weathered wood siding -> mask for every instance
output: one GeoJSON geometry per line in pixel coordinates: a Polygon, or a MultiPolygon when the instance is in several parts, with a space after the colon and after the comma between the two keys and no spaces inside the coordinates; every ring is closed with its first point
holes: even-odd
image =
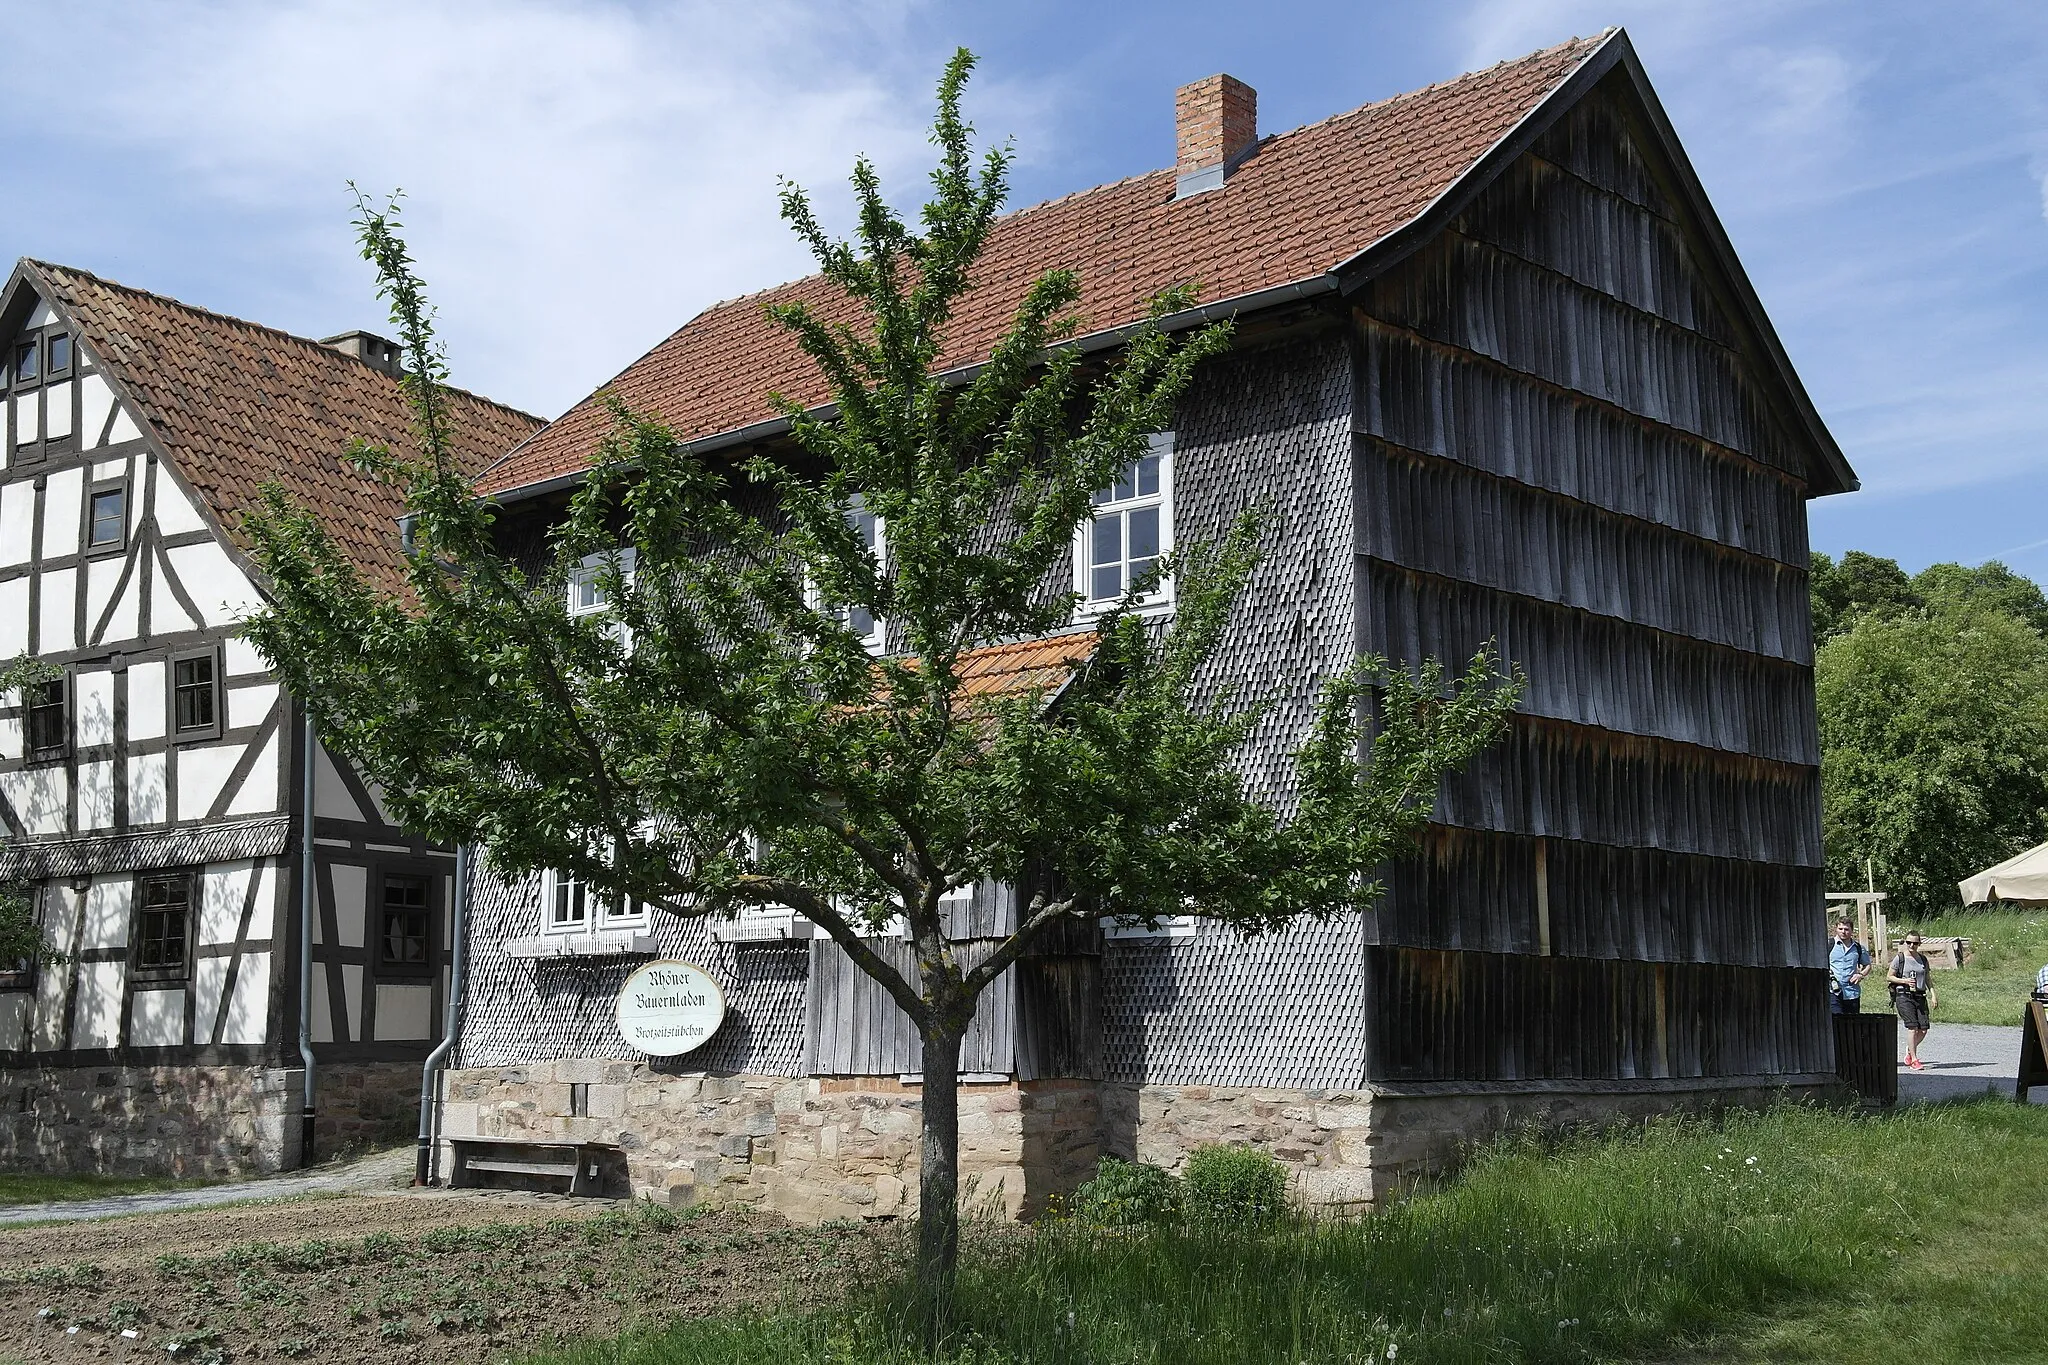
{"type": "Polygon", "coordinates": [[[1797,1074],[1832,1070],[1818,926],[1820,842],[1805,509],[1810,448],[1784,418],[1661,170],[1644,157],[1619,100],[1596,90],[1428,244],[1359,299],[1357,594],[1361,646],[1396,659],[1467,657],[1489,638],[1529,674],[1529,691],[1507,739],[1443,787],[1423,853],[1388,870],[1388,894],[1368,922],[1369,1071],[1383,1079],[1496,1081],[1797,1074]]]}

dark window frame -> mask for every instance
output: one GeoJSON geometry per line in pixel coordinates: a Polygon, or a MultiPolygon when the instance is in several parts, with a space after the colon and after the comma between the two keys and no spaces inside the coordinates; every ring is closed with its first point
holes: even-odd
{"type": "Polygon", "coordinates": [[[216,645],[173,652],[165,661],[166,707],[165,715],[167,734],[171,743],[179,744],[218,739],[225,730],[225,709],[228,701],[221,650],[216,645]],[[205,727],[181,728],[178,723],[178,664],[200,658],[211,661],[213,702],[211,724],[205,727]]]}
{"type": "Polygon", "coordinates": [[[10,392],[39,388],[43,382],[45,368],[43,364],[44,342],[42,330],[23,336],[18,336],[9,346],[6,352],[7,370],[7,387],[10,392]],[[34,352],[37,373],[24,381],[20,373],[19,359],[25,350],[34,352]]]}
{"type": "Polygon", "coordinates": [[[92,556],[123,552],[127,548],[132,494],[126,476],[88,483],[82,503],[82,523],[80,541],[84,555],[92,556]],[[123,496],[119,532],[115,540],[95,545],[92,539],[95,499],[108,492],[118,492],[123,496]]]}
{"type": "Polygon", "coordinates": [[[376,980],[412,980],[433,978],[440,971],[441,872],[424,864],[394,863],[377,867],[371,911],[374,917],[370,930],[374,936],[370,955],[376,980]],[[387,889],[394,881],[419,882],[424,888],[425,959],[418,962],[393,961],[387,957],[387,889]]]}
{"type": "Polygon", "coordinates": [[[27,684],[19,688],[20,716],[24,760],[26,765],[33,766],[66,761],[72,754],[75,716],[75,700],[71,672],[67,669],[61,678],[41,683],[27,684]],[[57,686],[61,713],[60,736],[54,745],[36,745],[32,716],[36,704],[31,701],[31,689],[57,686]]]}
{"type": "MultiPolygon", "coordinates": [[[[0,992],[30,992],[36,989],[41,961],[35,957],[22,961],[0,964],[0,992]]],[[[45,930],[44,943],[48,942],[45,926],[46,884],[36,883],[30,889],[33,917],[39,930],[45,930]]]]}
{"type": "Polygon", "coordinates": [[[193,969],[198,911],[198,868],[153,869],[135,874],[132,889],[129,965],[131,982],[167,985],[190,981],[193,969]],[[182,882],[183,896],[183,918],[180,962],[173,964],[144,965],[145,943],[169,940],[169,936],[145,935],[150,915],[157,913],[148,903],[148,889],[151,883],[182,882]]]}
{"type": "Polygon", "coordinates": [[[42,337],[42,362],[40,369],[44,383],[55,379],[72,377],[77,369],[75,337],[67,330],[61,329],[45,331],[42,337]],[[54,359],[53,344],[59,341],[65,341],[66,359],[60,367],[54,359]]]}

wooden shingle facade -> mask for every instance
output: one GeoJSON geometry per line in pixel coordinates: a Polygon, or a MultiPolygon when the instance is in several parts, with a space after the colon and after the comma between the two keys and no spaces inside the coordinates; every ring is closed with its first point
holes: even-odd
{"type": "MultiPolygon", "coordinates": [[[[1257,1140],[1293,1164],[1310,1199],[1352,1205],[1503,1121],[1629,1113],[1826,1085],[1834,1069],[1821,941],[1818,766],[1807,586],[1806,500],[1855,488],[1854,476],[1806,397],[1630,48],[1614,31],[1241,147],[1224,164],[1141,176],[1006,218],[945,363],[967,365],[1022,282],[1055,265],[1080,272],[1095,346],[1110,347],[1158,287],[1200,278],[1206,302],[1179,322],[1236,317],[1237,347],[1202,373],[1170,432],[1172,539],[1213,539],[1246,507],[1274,507],[1279,522],[1205,683],[1271,700],[1242,761],[1251,783],[1283,810],[1292,798],[1290,760],[1322,683],[1360,654],[1462,660],[1491,639],[1529,678],[1508,738],[1442,788],[1422,847],[1391,869],[1378,906],[1252,940],[1199,922],[1074,936],[1018,965],[984,1003],[968,1053],[968,1167],[1004,1181],[1014,1209],[1078,1177],[1103,1150],[1172,1161],[1203,1140],[1257,1140]]],[[[540,887],[500,885],[473,925],[470,1010],[448,1109],[448,1133],[570,1132],[627,1146],[637,1184],[692,1198],[740,1194],[804,1216],[898,1210],[909,1153],[869,1119],[915,1103],[916,1039],[883,995],[800,923],[760,933],[662,920],[620,950],[530,957],[505,951],[540,924],[540,887]],[[639,1060],[609,1023],[611,996],[630,965],[653,953],[699,962],[728,989],[727,1030],[675,1064],[639,1060]],[[587,1112],[553,1114],[543,1088],[573,1076],[618,1093],[587,1112]]],[[[781,297],[832,305],[809,280],[707,311],[622,374],[611,390],[666,419],[707,451],[773,449],[785,431],[758,402],[768,390],[816,396],[760,306],[781,297]]],[[[588,459],[602,413],[583,403],[485,475],[512,518],[545,522],[588,459]]],[[[1005,888],[981,887],[960,911],[965,954],[1002,922],[1005,888]]]]}

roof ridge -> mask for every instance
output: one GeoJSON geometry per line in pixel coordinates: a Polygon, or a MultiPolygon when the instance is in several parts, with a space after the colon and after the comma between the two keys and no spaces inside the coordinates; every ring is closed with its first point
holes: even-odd
{"type": "MultiPolygon", "coordinates": [[[[1533,63],[1581,45],[1595,46],[1618,30],[1612,26],[1591,37],[1575,36],[1547,47],[1423,86],[1386,96],[1294,127],[1264,135],[1258,139],[1259,147],[1303,132],[1332,125],[1372,110],[1389,107],[1490,74],[1504,67],[1533,63]]],[[[1173,166],[1157,167],[1051,197],[1007,211],[998,218],[998,223],[1014,220],[1045,209],[1160,176],[1174,174],[1173,166]]],[[[708,303],[682,325],[721,310],[781,291],[821,276],[821,271],[814,272],[708,303]]]]}
{"type": "MultiPolygon", "coordinates": [[[[26,263],[44,272],[79,277],[106,288],[147,299],[198,316],[317,349],[322,355],[352,362],[394,383],[401,382],[398,377],[364,360],[316,339],[188,302],[159,292],[125,284],[85,269],[25,256],[26,263]]],[[[439,387],[508,413],[545,424],[548,419],[457,385],[444,384],[439,387]]]]}

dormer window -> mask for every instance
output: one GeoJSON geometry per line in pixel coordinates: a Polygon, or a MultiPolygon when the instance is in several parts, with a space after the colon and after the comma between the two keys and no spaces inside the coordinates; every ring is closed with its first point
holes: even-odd
{"type": "MultiPolygon", "coordinates": [[[[1143,580],[1172,549],[1172,434],[1154,434],[1149,452],[1128,466],[1111,485],[1094,493],[1092,517],[1083,526],[1075,546],[1076,590],[1083,599],[1084,611],[1102,611],[1121,599],[1132,585],[1143,580]]],[[[1161,606],[1171,602],[1171,582],[1161,581],[1139,599],[1139,606],[1161,606]]]]}

